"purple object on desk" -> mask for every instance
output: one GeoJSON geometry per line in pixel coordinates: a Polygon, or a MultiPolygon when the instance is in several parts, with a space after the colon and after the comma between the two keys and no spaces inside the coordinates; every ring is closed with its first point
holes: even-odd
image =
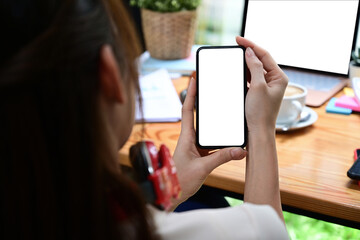
{"type": "Polygon", "coordinates": [[[340,107],[350,109],[354,111],[360,112],[360,106],[354,97],[344,96],[342,96],[335,101],[335,105],[336,107],[340,107]]]}

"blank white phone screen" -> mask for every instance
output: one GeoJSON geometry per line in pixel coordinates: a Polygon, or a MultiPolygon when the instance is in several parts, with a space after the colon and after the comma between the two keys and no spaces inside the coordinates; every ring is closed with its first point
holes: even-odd
{"type": "Polygon", "coordinates": [[[242,146],[245,142],[244,125],[244,52],[242,48],[207,48],[199,50],[198,55],[198,134],[200,146],[216,146],[220,147],[225,146],[242,146]]]}

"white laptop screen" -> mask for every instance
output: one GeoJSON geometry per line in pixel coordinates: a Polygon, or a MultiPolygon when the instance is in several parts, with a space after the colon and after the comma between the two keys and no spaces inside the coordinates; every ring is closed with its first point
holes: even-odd
{"type": "Polygon", "coordinates": [[[356,22],[359,0],[332,0],[328,1],[322,0],[317,1],[303,0],[249,0],[247,11],[244,36],[269,51],[278,64],[295,67],[341,74],[348,74],[349,62],[354,39],[356,22]]]}

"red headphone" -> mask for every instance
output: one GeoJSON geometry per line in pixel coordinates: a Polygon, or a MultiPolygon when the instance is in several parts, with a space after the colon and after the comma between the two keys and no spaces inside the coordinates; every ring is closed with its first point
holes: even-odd
{"type": "Polygon", "coordinates": [[[172,207],[171,199],[180,197],[181,189],[177,176],[175,165],[169,150],[165,145],[161,145],[158,152],[153,142],[149,141],[142,141],[137,143],[130,148],[130,160],[135,172],[135,177],[143,192],[147,201],[162,209],[168,210],[172,207]]]}

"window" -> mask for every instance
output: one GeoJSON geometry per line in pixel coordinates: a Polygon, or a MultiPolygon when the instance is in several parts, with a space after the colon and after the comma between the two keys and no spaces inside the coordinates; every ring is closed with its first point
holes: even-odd
{"type": "Polygon", "coordinates": [[[198,25],[195,42],[196,44],[209,45],[235,45],[235,36],[240,35],[243,17],[244,4],[244,0],[202,0],[202,2],[198,9],[198,25]]]}

